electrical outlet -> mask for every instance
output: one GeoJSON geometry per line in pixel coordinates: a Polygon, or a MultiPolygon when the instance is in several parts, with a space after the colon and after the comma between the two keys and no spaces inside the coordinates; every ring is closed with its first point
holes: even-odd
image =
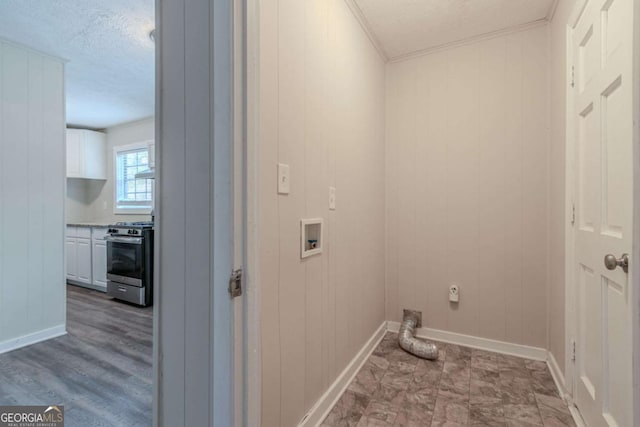
{"type": "Polygon", "coordinates": [[[459,286],[456,284],[452,284],[449,289],[449,301],[451,302],[455,302],[455,303],[459,302],[459,296],[460,298],[459,291],[459,286]]]}

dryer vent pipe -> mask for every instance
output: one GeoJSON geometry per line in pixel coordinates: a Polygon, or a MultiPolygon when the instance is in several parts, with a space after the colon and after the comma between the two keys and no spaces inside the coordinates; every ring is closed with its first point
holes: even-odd
{"type": "Polygon", "coordinates": [[[406,310],[405,309],[404,318],[399,331],[399,344],[401,348],[411,354],[424,359],[435,360],[438,358],[438,350],[437,345],[420,340],[415,337],[415,332],[420,323],[420,318],[417,313],[406,310]]]}

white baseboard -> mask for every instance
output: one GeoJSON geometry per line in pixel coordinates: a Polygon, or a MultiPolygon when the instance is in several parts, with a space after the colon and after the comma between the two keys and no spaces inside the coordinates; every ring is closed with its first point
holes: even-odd
{"type": "Polygon", "coordinates": [[[553,354],[549,350],[547,358],[547,364],[555,383],[560,395],[565,401],[569,401],[571,397],[570,396],[567,390],[565,381],[564,376],[553,354]]]}
{"type": "Polygon", "coordinates": [[[66,325],[62,324],[57,326],[40,331],[16,338],[2,342],[0,342],[0,354],[8,352],[30,345],[53,338],[61,336],[66,334],[66,325]]]}
{"type": "MultiPolygon", "coordinates": [[[[428,328],[419,328],[416,332],[417,337],[453,344],[515,356],[542,361],[547,361],[547,350],[542,348],[510,343],[489,339],[428,328]]],[[[388,330],[394,332],[399,332],[400,322],[388,321],[388,330]]]]}
{"type": "Polygon", "coordinates": [[[298,425],[300,427],[314,427],[319,426],[326,417],[342,395],[384,336],[387,330],[387,325],[385,321],[381,325],[329,388],[320,398],[298,425]]]}
{"type": "Polygon", "coordinates": [[[575,405],[569,405],[569,410],[573,418],[576,425],[576,427],[587,427],[579,411],[575,405]]]}
{"type": "Polygon", "coordinates": [[[567,388],[565,378],[553,354],[549,351],[548,353],[547,364],[560,395],[567,405],[577,427],[587,427],[578,409],[575,405],[572,397],[567,388]]]}

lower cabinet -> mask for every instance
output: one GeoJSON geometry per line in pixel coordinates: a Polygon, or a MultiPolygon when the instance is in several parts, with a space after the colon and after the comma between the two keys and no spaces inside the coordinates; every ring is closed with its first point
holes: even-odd
{"type": "Polygon", "coordinates": [[[106,241],[102,240],[94,240],[93,243],[92,257],[93,275],[93,286],[100,287],[106,290],[107,284],[107,280],[106,276],[107,272],[107,254],[106,241]]]}
{"type": "Polygon", "coordinates": [[[66,273],[67,281],[70,283],[106,292],[107,282],[106,275],[107,265],[107,257],[106,242],[104,238],[107,229],[100,227],[78,227],[68,226],[66,233],[66,273]]]}
{"type": "Polygon", "coordinates": [[[70,237],[66,237],[65,243],[66,253],[66,276],[68,280],[77,280],[77,239],[70,237]]]}
{"type": "Polygon", "coordinates": [[[77,281],[84,284],[92,284],[91,257],[91,239],[79,238],[76,240],[77,250],[77,281]]]}

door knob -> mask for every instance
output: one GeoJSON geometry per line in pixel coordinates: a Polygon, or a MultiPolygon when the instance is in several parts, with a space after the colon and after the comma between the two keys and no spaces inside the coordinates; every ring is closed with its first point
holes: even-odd
{"type": "Polygon", "coordinates": [[[618,260],[613,254],[609,254],[604,257],[604,263],[607,269],[611,270],[615,270],[618,266],[622,268],[625,273],[628,273],[629,258],[628,254],[623,254],[618,260]]]}

